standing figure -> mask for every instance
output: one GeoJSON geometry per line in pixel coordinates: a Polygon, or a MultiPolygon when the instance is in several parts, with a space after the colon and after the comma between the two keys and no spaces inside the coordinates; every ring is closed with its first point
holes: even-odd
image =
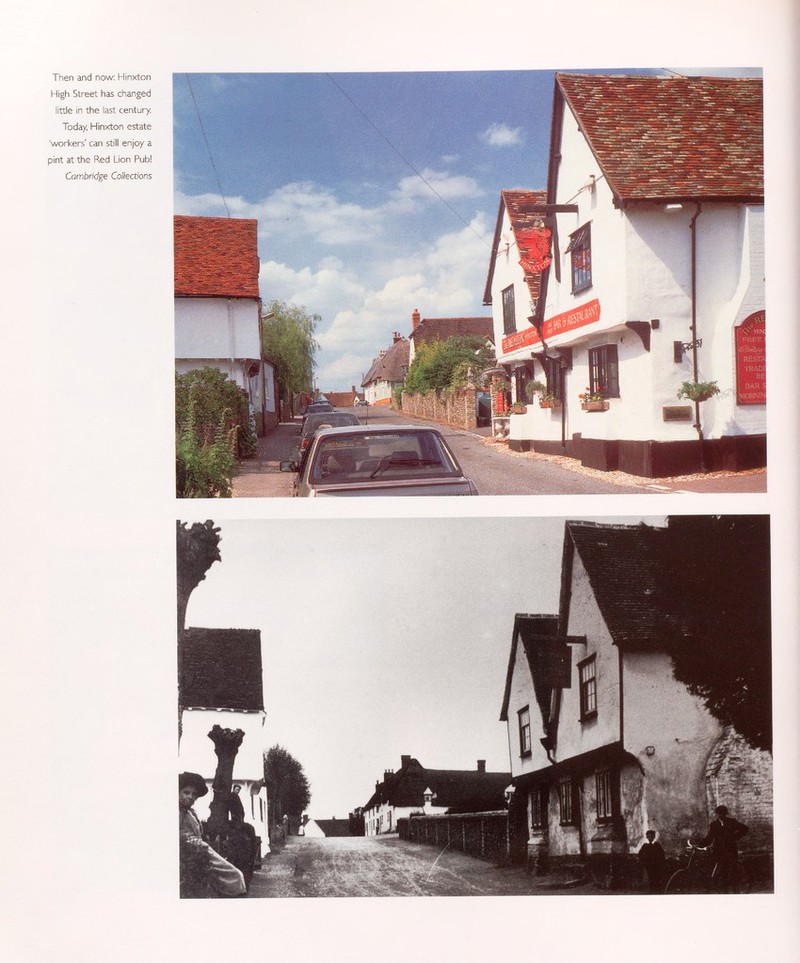
{"type": "Polygon", "coordinates": [[[207,794],[208,789],[202,776],[195,773],[185,772],[179,775],[179,798],[181,858],[182,879],[188,875],[203,876],[214,895],[222,897],[235,897],[247,895],[243,873],[220,855],[203,839],[200,821],[192,807],[196,799],[207,794]]]}
{"type": "Polygon", "coordinates": [[[656,834],[654,830],[647,830],[646,835],[646,841],[639,850],[638,856],[644,868],[648,881],[648,892],[653,893],[660,893],[665,874],[666,862],[664,850],[660,843],[656,841],[656,834]]]}
{"type": "Polygon", "coordinates": [[[702,846],[711,846],[716,862],[714,881],[716,890],[721,893],[736,892],[738,880],[738,840],[748,832],[748,827],[730,816],[726,805],[716,806],[716,818],[710,823],[708,833],[697,845],[702,846]]]}

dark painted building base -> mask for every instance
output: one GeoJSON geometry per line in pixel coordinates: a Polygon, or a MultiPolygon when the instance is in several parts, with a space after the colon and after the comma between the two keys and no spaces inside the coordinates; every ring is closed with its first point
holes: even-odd
{"type": "Polygon", "coordinates": [[[736,435],[703,441],[702,450],[699,440],[664,442],[649,440],[618,440],[585,438],[575,433],[563,448],[561,441],[509,440],[509,448],[515,451],[534,451],[546,454],[566,455],[578,459],[583,466],[602,471],[619,470],[632,475],[650,478],[668,477],[700,473],[704,471],[741,471],[766,467],[766,435],[736,435]]]}

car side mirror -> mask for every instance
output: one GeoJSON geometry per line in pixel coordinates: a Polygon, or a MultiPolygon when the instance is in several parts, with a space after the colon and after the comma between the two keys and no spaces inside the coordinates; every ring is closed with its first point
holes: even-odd
{"type": "Polygon", "coordinates": [[[280,472],[297,472],[299,469],[298,463],[293,461],[285,461],[280,463],[280,472]]]}

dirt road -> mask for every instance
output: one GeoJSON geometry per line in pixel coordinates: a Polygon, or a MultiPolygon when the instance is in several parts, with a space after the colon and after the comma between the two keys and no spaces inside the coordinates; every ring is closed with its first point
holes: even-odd
{"type": "Polygon", "coordinates": [[[537,878],[516,867],[497,867],[490,863],[455,852],[402,841],[395,834],[379,837],[354,837],[319,839],[292,836],[282,851],[268,856],[252,881],[249,898],[299,897],[490,896],[597,892],[590,886],[575,887],[568,878],[537,878]]]}

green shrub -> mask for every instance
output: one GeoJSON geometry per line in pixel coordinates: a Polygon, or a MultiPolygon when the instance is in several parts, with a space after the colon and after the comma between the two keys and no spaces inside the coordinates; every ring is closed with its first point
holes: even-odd
{"type": "Polygon", "coordinates": [[[236,469],[236,458],[250,457],[256,453],[256,435],[251,421],[247,394],[216,368],[207,368],[176,376],[176,492],[179,497],[230,497],[232,479],[236,469]]]}

